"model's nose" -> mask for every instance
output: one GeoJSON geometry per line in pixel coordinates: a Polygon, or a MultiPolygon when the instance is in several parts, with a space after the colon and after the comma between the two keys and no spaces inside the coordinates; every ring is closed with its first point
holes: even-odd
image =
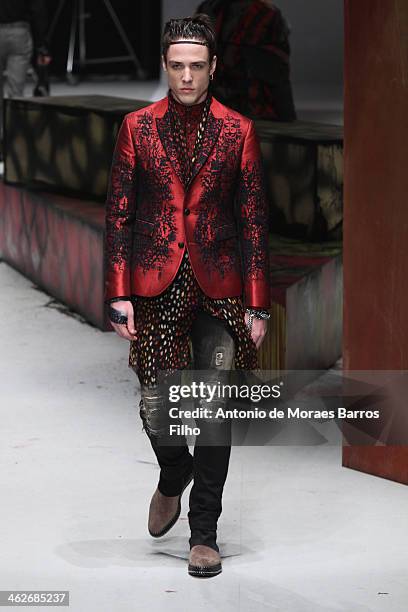
{"type": "Polygon", "coordinates": [[[183,82],[191,82],[192,78],[192,77],[191,73],[189,69],[186,69],[183,74],[183,82]]]}

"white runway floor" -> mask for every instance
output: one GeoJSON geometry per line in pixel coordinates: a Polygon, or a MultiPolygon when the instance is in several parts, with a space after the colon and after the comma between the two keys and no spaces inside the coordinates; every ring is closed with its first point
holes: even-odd
{"type": "Polygon", "coordinates": [[[234,448],[224,498],[224,511],[219,526],[219,544],[224,558],[222,575],[206,582],[187,576],[188,528],[186,517],[188,496],[184,496],[182,516],[175,528],[161,541],[150,540],[146,530],[147,508],[159,474],[147,437],[142,431],[137,408],[138,392],[135,374],[127,367],[128,343],[111,333],[103,333],[72,315],[4,262],[0,263],[1,303],[1,427],[0,590],[70,590],[70,610],[77,612],[190,611],[251,612],[266,611],[293,612],[405,612],[408,607],[408,487],[341,467],[339,447],[292,447],[234,448]]]}

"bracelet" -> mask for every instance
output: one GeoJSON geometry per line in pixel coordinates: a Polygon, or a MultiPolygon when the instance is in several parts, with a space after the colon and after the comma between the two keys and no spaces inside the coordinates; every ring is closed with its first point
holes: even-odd
{"type": "Polygon", "coordinates": [[[271,316],[269,312],[265,310],[259,310],[251,308],[246,308],[246,312],[248,312],[251,319],[251,315],[252,315],[252,319],[255,318],[263,320],[267,320],[270,319],[270,315],[271,316]]]}
{"type": "MultiPolygon", "coordinates": [[[[252,310],[250,313],[249,311],[249,316],[247,326],[250,333],[252,331],[252,329],[254,314],[252,310]]],[[[247,311],[248,313],[248,310],[247,311]]]]}
{"type": "Polygon", "coordinates": [[[109,307],[109,317],[111,321],[112,322],[118,324],[127,324],[128,320],[128,317],[122,312],[112,307],[109,307]]]}

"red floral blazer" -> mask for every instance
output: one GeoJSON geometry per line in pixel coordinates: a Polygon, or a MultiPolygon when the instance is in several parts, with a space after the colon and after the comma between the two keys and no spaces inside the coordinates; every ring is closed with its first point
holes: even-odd
{"type": "Polygon", "coordinates": [[[125,116],[118,135],[111,170],[106,206],[106,229],[105,252],[106,271],[105,300],[133,295],[154,296],[163,292],[174,279],[186,248],[197,280],[204,293],[212,298],[243,295],[245,307],[270,308],[268,249],[268,208],[265,196],[259,145],[252,120],[212,99],[203,141],[188,185],[184,185],[176,149],[173,143],[167,96],[162,100],[125,116]]]}

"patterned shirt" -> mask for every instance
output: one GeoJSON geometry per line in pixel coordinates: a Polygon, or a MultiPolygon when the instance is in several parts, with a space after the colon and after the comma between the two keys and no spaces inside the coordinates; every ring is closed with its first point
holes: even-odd
{"type": "Polygon", "coordinates": [[[205,100],[200,103],[192,105],[185,105],[176,100],[170,92],[171,99],[171,103],[169,107],[171,113],[173,108],[177,110],[180,120],[184,126],[189,149],[194,147],[195,139],[199,123],[201,119],[206,100],[205,100]]]}
{"type": "MultiPolygon", "coordinates": [[[[187,145],[187,151],[191,162],[192,155],[197,135],[198,127],[201,120],[206,100],[200,103],[192,105],[185,105],[176,100],[170,90],[168,94],[169,100],[169,111],[172,116],[176,111],[185,134],[187,145]]],[[[179,149],[180,157],[179,162],[183,168],[183,162],[181,152],[179,149]]],[[[184,168],[184,172],[188,173],[188,168],[184,168]]],[[[172,122],[174,126],[174,120],[172,122]]]]}

